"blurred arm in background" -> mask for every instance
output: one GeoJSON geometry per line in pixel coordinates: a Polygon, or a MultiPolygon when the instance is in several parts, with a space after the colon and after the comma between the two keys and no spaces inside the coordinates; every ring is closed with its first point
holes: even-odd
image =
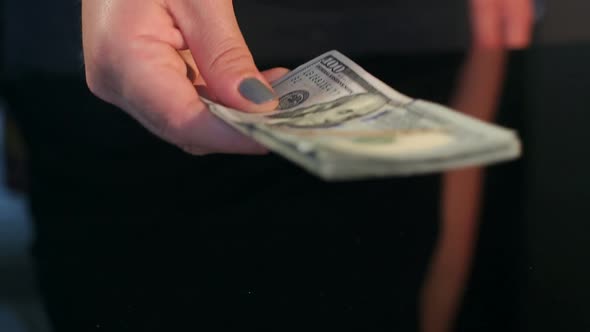
{"type": "MultiPolygon", "coordinates": [[[[449,172],[443,177],[441,231],[428,276],[423,289],[421,309],[423,326],[421,331],[434,332],[451,331],[462,300],[465,285],[468,279],[471,268],[471,262],[476,242],[481,206],[484,173],[482,168],[471,168],[449,172]]],[[[531,41],[534,18],[534,5],[532,0],[471,0],[472,45],[467,54],[463,68],[460,74],[452,104],[453,108],[485,121],[493,122],[499,105],[504,80],[508,49],[519,49],[527,47],[531,41]]]]}

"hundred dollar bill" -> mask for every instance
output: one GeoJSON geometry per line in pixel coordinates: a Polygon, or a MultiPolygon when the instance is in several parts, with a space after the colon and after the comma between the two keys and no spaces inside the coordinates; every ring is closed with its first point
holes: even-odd
{"type": "Polygon", "coordinates": [[[316,58],[294,70],[272,86],[280,97],[278,110],[270,113],[258,114],[246,113],[206,100],[210,110],[230,125],[272,150],[325,180],[349,180],[379,177],[400,176],[437,172],[466,166],[485,165],[515,158],[520,155],[520,143],[516,134],[512,131],[474,119],[438,104],[405,96],[378,80],[352,61],[337,51],[331,51],[316,58]]]}

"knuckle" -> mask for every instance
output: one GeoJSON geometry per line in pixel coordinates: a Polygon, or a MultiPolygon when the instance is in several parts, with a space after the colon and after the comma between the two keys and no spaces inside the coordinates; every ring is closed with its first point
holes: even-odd
{"type": "Polygon", "coordinates": [[[88,67],[85,71],[85,78],[86,84],[90,92],[97,97],[105,101],[113,103],[116,95],[114,91],[114,82],[110,83],[109,82],[108,74],[96,69],[88,69],[88,67]]]}
{"type": "Polygon", "coordinates": [[[252,56],[246,46],[242,42],[232,38],[230,38],[218,44],[219,45],[213,54],[215,55],[209,64],[209,68],[213,71],[224,71],[243,66],[244,64],[249,65],[253,62],[252,56]]]}
{"type": "Polygon", "coordinates": [[[98,68],[103,67],[100,62],[100,58],[94,55],[96,51],[87,49],[84,57],[85,73],[86,84],[92,93],[98,96],[102,94],[102,90],[103,86],[100,79],[101,73],[98,68]]]}
{"type": "Polygon", "coordinates": [[[161,57],[161,52],[159,52],[159,45],[156,40],[150,37],[137,37],[126,43],[124,53],[126,54],[125,58],[136,63],[144,63],[149,64],[158,63],[161,57]]]}
{"type": "Polygon", "coordinates": [[[103,95],[102,86],[99,81],[97,77],[96,73],[88,68],[86,68],[85,72],[85,76],[86,84],[90,91],[92,93],[98,97],[102,97],[100,96],[103,95]]]}
{"type": "Polygon", "coordinates": [[[92,94],[107,101],[113,98],[113,92],[116,88],[116,81],[115,77],[116,73],[112,63],[109,60],[106,55],[109,53],[105,46],[101,45],[97,45],[91,49],[86,50],[86,53],[84,57],[85,73],[85,78],[86,84],[92,94]]]}

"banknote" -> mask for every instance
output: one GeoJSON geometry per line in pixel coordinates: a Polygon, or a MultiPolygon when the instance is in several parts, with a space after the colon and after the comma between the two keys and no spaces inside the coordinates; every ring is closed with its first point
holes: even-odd
{"type": "Polygon", "coordinates": [[[272,85],[279,98],[279,106],[274,112],[259,114],[245,113],[205,99],[210,111],[239,131],[251,137],[266,147],[325,180],[352,180],[382,177],[405,176],[444,171],[467,166],[486,165],[520,157],[521,145],[516,132],[498,126],[480,121],[438,104],[405,96],[374,77],[347,57],[336,51],[330,51],[297,68],[272,85]]]}

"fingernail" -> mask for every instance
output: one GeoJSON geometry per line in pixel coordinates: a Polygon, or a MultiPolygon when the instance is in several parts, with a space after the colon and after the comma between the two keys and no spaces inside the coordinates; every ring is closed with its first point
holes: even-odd
{"type": "Polygon", "coordinates": [[[252,102],[256,104],[263,104],[272,100],[276,97],[273,91],[256,78],[248,78],[243,81],[239,86],[239,91],[243,97],[252,102]]]}

